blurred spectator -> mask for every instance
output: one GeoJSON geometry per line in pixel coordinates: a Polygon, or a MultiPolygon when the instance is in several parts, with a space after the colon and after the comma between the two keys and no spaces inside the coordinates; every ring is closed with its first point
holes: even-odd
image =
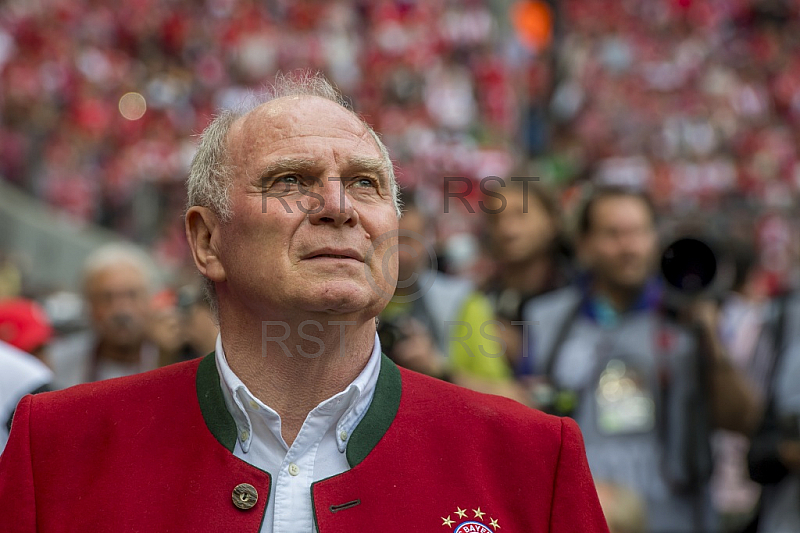
{"type": "Polygon", "coordinates": [[[16,298],[12,299],[0,300],[0,340],[5,342],[25,352],[34,356],[48,365],[47,346],[53,335],[53,329],[44,311],[37,303],[30,300],[16,298]]]}
{"type": "MultiPolygon", "coordinates": [[[[765,375],[774,358],[771,352],[772,346],[765,346],[764,327],[768,315],[766,294],[759,277],[756,251],[752,243],[738,238],[727,243],[727,251],[733,257],[734,277],[730,290],[722,301],[719,316],[719,338],[731,361],[747,380],[757,395],[758,403],[762,404],[765,391],[765,375]]],[[[739,533],[751,522],[755,514],[760,492],[759,486],[750,479],[747,469],[747,453],[750,443],[748,437],[723,429],[714,431],[712,446],[714,457],[714,470],[711,481],[712,496],[715,507],[720,512],[723,532],[739,533]]]]}
{"type": "Polygon", "coordinates": [[[0,300],[0,452],[7,440],[14,408],[23,395],[48,390],[54,375],[47,366],[48,360],[47,347],[53,335],[53,330],[47,317],[41,307],[33,301],[17,298],[0,300]]]}
{"type": "Polygon", "coordinates": [[[635,492],[612,483],[598,482],[596,486],[599,500],[609,527],[609,533],[647,533],[647,517],[645,504],[641,497],[635,492]]]}
{"type": "Polygon", "coordinates": [[[90,331],[76,334],[60,340],[51,347],[52,366],[55,373],[55,385],[61,387],[127,375],[156,368],[159,363],[159,347],[146,336],[152,315],[153,272],[146,257],[136,249],[126,245],[111,244],[97,250],[85,262],[83,277],[83,287],[91,322],[90,331]]]}
{"type": "Polygon", "coordinates": [[[214,350],[219,329],[208,302],[196,287],[184,286],[178,292],[178,308],[180,312],[180,319],[183,344],[178,355],[178,360],[187,360],[207,355],[214,350]]]}
{"type": "Polygon", "coordinates": [[[22,289],[22,277],[19,269],[10,258],[0,252],[0,299],[19,296],[22,289]]]}
{"type": "Polygon", "coordinates": [[[152,246],[159,259],[175,267],[187,254],[178,215],[183,207],[183,180],[194,149],[193,136],[207,125],[213,108],[235,106],[252,90],[258,91],[278,70],[309,69],[322,71],[354,98],[354,104],[383,135],[398,165],[435,169],[425,177],[435,185],[445,167],[454,168],[468,151],[473,169],[483,161],[483,148],[496,149],[515,133],[521,98],[512,82],[525,79],[527,70],[539,60],[523,48],[515,34],[503,29],[504,10],[487,2],[333,2],[177,1],[164,3],[148,0],[113,8],[90,0],[71,0],[50,5],[14,1],[0,4],[0,162],[0,177],[20,186],[76,220],[106,225],[129,239],[152,246]]]}
{"type": "Polygon", "coordinates": [[[781,533],[800,530],[800,384],[800,328],[800,294],[795,292],[778,298],[773,302],[770,317],[765,326],[770,335],[775,357],[767,382],[767,406],[763,421],[753,438],[748,458],[751,478],[763,486],[757,532],[762,533],[781,533]]]}
{"type": "Polygon", "coordinates": [[[530,299],[565,285],[570,278],[572,268],[561,231],[560,213],[556,200],[545,187],[529,178],[519,182],[513,178],[505,180],[504,187],[492,193],[499,196],[491,196],[484,201],[490,250],[497,264],[497,270],[485,289],[494,306],[496,315],[503,324],[501,331],[507,346],[506,355],[518,378],[533,373],[530,358],[522,358],[522,333],[527,330],[521,326],[523,308],[530,299]]]}
{"type": "Polygon", "coordinates": [[[147,337],[157,346],[159,353],[158,366],[164,366],[178,361],[179,354],[183,344],[183,338],[179,310],[177,306],[177,299],[175,293],[169,289],[164,289],[154,295],[151,301],[151,312],[147,329],[147,337]]]}
{"type": "MultiPolygon", "coordinates": [[[[149,247],[163,265],[176,268],[188,257],[178,214],[183,208],[183,179],[194,148],[193,134],[203,129],[216,105],[233,106],[281,69],[320,69],[354,96],[354,107],[365,114],[384,138],[407,184],[441,191],[443,175],[479,177],[506,173],[496,169],[498,157],[534,156],[543,181],[565,188],[580,180],[634,184],[650,190],[660,210],[681,214],[688,209],[721,209],[721,199],[734,192],[748,197],[751,209],[786,216],[799,192],[800,78],[796,53],[800,21],[797,4],[782,1],[726,0],[703,2],[663,0],[587,0],[495,2],[300,2],[206,1],[142,2],[113,9],[88,0],[70,0],[53,5],[20,1],[0,3],[0,79],[5,90],[0,97],[0,175],[74,218],[103,225],[149,247]]],[[[765,249],[768,264],[784,279],[793,263],[765,249]]],[[[798,231],[798,216],[789,212],[788,229],[798,231]]],[[[7,278],[0,271],[0,294],[7,278]]]]}
{"type": "Polygon", "coordinates": [[[503,356],[491,305],[486,299],[469,281],[444,274],[431,269],[435,256],[431,248],[430,225],[411,197],[407,196],[404,200],[404,212],[399,225],[398,250],[399,268],[397,288],[393,298],[379,317],[378,333],[385,353],[400,365],[474,389],[521,399],[522,395],[514,384],[511,371],[503,356]]]}
{"type": "Polygon", "coordinates": [[[7,343],[0,341],[0,453],[5,446],[10,429],[12,415],[17,404],[24,395],[47,390],[53,378],[52,372],[39,360],[7,343]]]}
{"type": "Polygon", "coordinates": [[[691,317],[692,327],[687,327],[662,308],[661,287],[653,272],[658,248],[653,207],[646,196],[622,187],[596,188],[579,215],[577,253],[588,274],[573,285],[530,301],[524,312],[527,320],[534,322],[531,356],[537,369],[555,389],[550,398],[540,395],[553,411],[574,417],[583,431],[589,462],[594,476],[641,493],[647,503],[648,531],[655,533],[717,531],[717,525],[710,500],[708,481],[711,465],[709,437],[713,425],[747,434],[755,423],[757,408],[752,392],[725,355],[716,336],[716,309],[711,302],[695,302],[685,313],[691,317]]]}
{"type": "Polygon", "coordinates": [[[719,208],[721,197],[736,191],[754,200],[754,208],[790,208],[800,189],[799,129],[800,99],[798,5],[787,1],[723,0],[704,2],[661,0],[587,0],[495,2],[300,2],[206,1],[140,2],[115,9],[87,0],[72,0],[50,4],[17,1],[0,4],[0,79],[5,89],[0,97],[0,175],[75,218],[101,224],[149,246],[168,265],[177,266],[187,254],[177,216],[183,205],[182,180],[194,148],[192,135],[203,128],[216,105],[233,106],[280,69],[319,68],[354,96],[354,104],[380,131],[400,167],[416,170],[403,180],[441,189],[442,175],[498,174],[484,171],[498,152],[519,152],[538,159],[544,180],[564,187],[579,179],[640,185],[651,192],[660,209],[680,213],[689,208],[719,208]]]}

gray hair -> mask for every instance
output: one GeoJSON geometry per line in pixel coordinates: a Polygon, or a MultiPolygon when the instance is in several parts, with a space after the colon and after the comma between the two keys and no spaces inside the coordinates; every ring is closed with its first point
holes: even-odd
{"type": "MultiPolygon", "coordinates": [[[[316,96],[332,101],[352,113],[360,121],[376,143],[387,167],[391,196],[398,218],[402,215],[402,208],[394,168],[388,150],[376,132],[364,119],[354,112],[348,100],[319,72],[304,71],[291,75],[278,73],[273,84],[269,85],[262,94],[253,96],[236,108],[222,110],[212,121],[200,136],[200,142],[191,163],[187,183],[187,207],[200,206],[209,208],[225,223],[232,217],[229,192],[233,177],[233,166],[227,155],[227,136],[233,124],[260,105],[280,98],[292,96],[316,96]]],[[[217,301],[213,283],[204,276],[204,286],[206,297],[210,304],[215,317],[217,316],[217,301]]]]}
{"type": "Polygon", "coordinates": [[[101,247],[92,252],[85,260],[82,271],[82,288],[85,293],[92,278],[103,271],[123,265],[132,266],[141,272],[146,282],[148,291],[152,293],[159,288],[161,283],[154,264],[146,253],[136,246],[120,242],[115,242],[101,247]]]}

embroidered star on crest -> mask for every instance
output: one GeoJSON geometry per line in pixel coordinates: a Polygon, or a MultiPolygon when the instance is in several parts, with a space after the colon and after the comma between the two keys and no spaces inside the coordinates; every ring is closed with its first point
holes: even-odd
{"type": "Polygon", "coordinates": [[[457,506],[455,511],[450,512],[446,517],[441,517],[442,521],[442,526],[447,526],[450,531],[447,533],[499,533],[498,531],[501,527],[498,519],[487,517],[488,511],[483,511],[481,506],[472,509],[472,518],[468,513],[471,506],[463,508],[457,506]]]}

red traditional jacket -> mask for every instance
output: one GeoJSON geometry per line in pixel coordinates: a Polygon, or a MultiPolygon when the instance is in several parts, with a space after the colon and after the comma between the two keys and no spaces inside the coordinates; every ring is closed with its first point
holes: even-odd
{"type": "MultiPolygon", "coordinates": [[[[62,391],[25,397],[18,406],[7,448],[0,459],[0,532],[218,532],[259,533],[269,495],[270,475],[233,455],[236,427],[225,406],[213,354],[201,360],[182,363],[140,375],[82,385],[62,391]],[[244,483],[255,489],[243,496],[244,483]]],[[[399,368],[384,356],[372,404],[348,441],[346,454],[351,470],[313,484],[311,494],[319,533],[387,532],[462,533],[608,532],[585,458],[582,437],[574,422],[545,415],[503,398],[479,394],[399,368]]]]}

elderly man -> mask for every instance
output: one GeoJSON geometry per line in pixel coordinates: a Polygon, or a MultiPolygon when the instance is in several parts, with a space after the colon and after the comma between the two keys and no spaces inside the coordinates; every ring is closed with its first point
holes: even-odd
{"type": "Polygon", "coordinates": [[[129,245],[114,243],[101,247],[88,257],[83,268],[83,287],[91,325],[89,330],[58,339],[50,348],[50,360],[55,375],[54,388],[65,388],[82,383],[124,376],[155,369],[159,366],[159,349],[148,337],[148,324],[153,312],[150,304],[152,284],[149,274],[151,268],[146,255],[129,245]]]}
{"type": "Polygon", "coordinates": [[[348,108],[323,77],[279,78],[270,100],[244,113],[222,113],[205,132],[191,169],[186,227],[196,265],[209,284],[219,318],[220,334],[214,355],[136,376],[79,386],[66,391],[25,398],[18,408],[7,450],[0,460],[0,518],[4,532],[87,531],[387,532],[508,531],[594,532],[607,531],[586,462],[580,434],[574,423],[539,413],[506,399],[476,393],[396,367],[380,353],[374,320],[393,293],[398,264],[393,250],[399,213],[391,161],[376,134],[348,108]]]}

